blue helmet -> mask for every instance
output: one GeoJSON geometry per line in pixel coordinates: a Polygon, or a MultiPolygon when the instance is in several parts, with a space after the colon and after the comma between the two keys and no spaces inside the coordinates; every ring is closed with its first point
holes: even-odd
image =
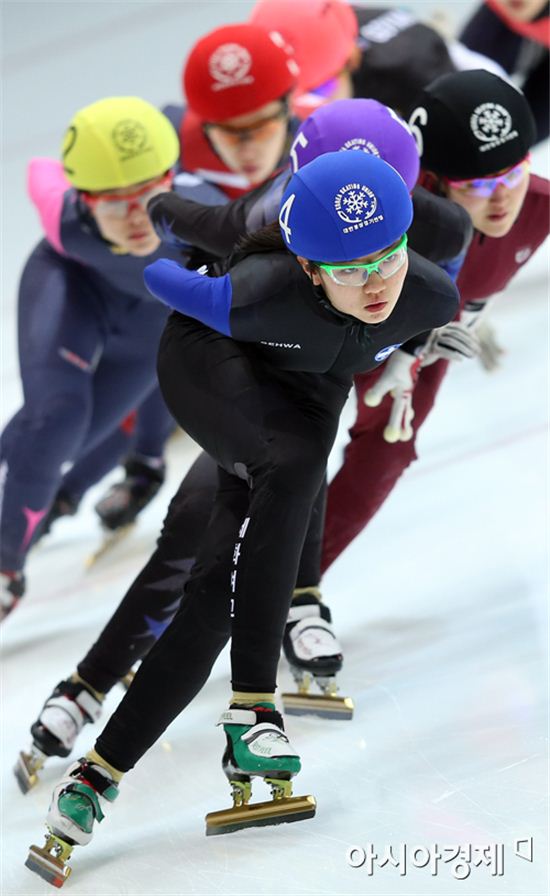
{"type": "Polygon", "coordinates": [[[321,155],[294,173],[283,194],[279,216],[279,223],[285,243],[291,252],[309,259],[326,262],[351,261],[388,247],[401,237],[411,224],[413,213],[412,204],[407,185],[395,169],[378,157],[360,152],[332,152],[321,155]]]}

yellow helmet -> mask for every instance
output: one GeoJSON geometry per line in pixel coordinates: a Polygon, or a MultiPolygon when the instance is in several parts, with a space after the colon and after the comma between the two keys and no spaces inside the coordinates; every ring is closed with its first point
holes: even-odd
{"type": "Polygon", "coordinates": [[[88,105],[77,112],[70,123],[64,138],[61,152],[64,171],[70,182],[79,190],[98,191],[123,188],[158,177],[171,168],[179,157],[179,139],[169,119],[151,104],[137,97],[110,97],[88,105]]]}

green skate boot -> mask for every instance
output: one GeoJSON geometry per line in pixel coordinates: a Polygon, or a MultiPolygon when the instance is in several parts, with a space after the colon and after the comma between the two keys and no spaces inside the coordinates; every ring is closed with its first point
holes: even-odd
{"type": "Polygon", "coordinates": [[[291,745],[284,731],[283,718],[272,703],[259,703],[252,707],[233,704],[221,717],[217,725],[223,725],[227,740],[227,744],[222,761],[222,767],[232,789],[233,805],[231,809],[210,813],[206,817],[206,835],[228,833],[249,827],[269,825],[306,819],[315,816],[316,802],[312,796],[293,797],[291,778],[301,770],[300,758],[291,745]],[[251,792],[251,781],[252,777],[261,777],[271,788],[271,801],[250,804],[251,792]]]}
{"type": "Polygon", "coordinates": [[[75,845],[86,845],[92,840],[94,820],[101,822],[104,817],[103,808],[118,797],[118,787],[105,768],[83,758],[70,767],[54,789],[46,821],[48,832],[44,848],[31,845],[25,865],[49,883],[59,888],[63,885],[73,869],[67,863],[75,845]]]}

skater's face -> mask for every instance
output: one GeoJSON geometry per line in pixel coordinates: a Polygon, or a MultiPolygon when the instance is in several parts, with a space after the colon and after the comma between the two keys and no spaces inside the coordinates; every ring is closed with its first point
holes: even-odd
{"type": "Polygon", "coordinates": [[[474,181],[447,181],[447,196],[464,208],[469,214],[476,229],[487,236],[495,238],[503,237],[509,232],[516,220],[522,207],[529,184],[530,161],[528,157],[507,172],[474,181]]]}
{"type": "Polygon", "coordinates": [[[394,264],[394,271],[389,277],[382,277],[380,273],[375,271],[369,274],[365,283],[360,286],[350,286],[335,282],[327,270],[313,265],[304,258],[298,257],[299,262],[314,284],[322,287],[328,299],[335,309],[343,313],[350,315],[367,324],[380,323],[389,317],[396,306],[408,268],[408,257],[405,248],[400,248],[402,238],[390,246],[370,255],[349,262],[349,268],[343,267],[345,271],[352,269],[354,265],[371,264],[390,254],[388,261],[389,265],[394,264]],[[392,249],[393,257],[397,256],[399,264],[392,262],[392,249]]]}
{"type": "Polygon", "coordinates": [[[274,101],[263,106],[252,113],[231,118],[220,124],[208,123],[204,125],[205,132],[215,152],[230,170],[245,176],[251,184],[260,184],[275,171],[284,150],[288,134],[288,109],[283,101],[274,101]]]}
{"type": "Polygon", "coordinates": [[[498,4],[506,14],[519,21],[524,22],[532,21],[545,7],[547,0],[497,0],[498,4]]]}
{"type": "Polygon", "coordinates": [[[160,241],[147,214],[146,207],[148,202],[152,197],[170,189],[171,174],[122,189],[90,194],[86,193],[81,194],[91,212],[103,237],[125,253],[140,257],[146,256],[156,251],[160,245],[160,241]]]}

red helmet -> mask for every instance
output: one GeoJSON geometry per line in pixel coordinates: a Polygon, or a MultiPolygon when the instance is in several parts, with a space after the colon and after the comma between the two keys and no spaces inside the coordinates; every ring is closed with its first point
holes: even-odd
{"type": "Polygon", "coordinates": [[[327,81],[344,68],[354,49],[358,33],[357,18],[351,6],[344,0],[258,0],[251,13],[250,21],[270,32],[279,32],[294,50],[300,70],[297,87],[298,92],[305,92],[327,81]]]}
{"type": "Polygon", "coordinates": [[[218,122],[249,113],[287,94],[295,87],[298,69],[292,50],[279,35],[271,35],[258,25],[245,23],[221,27],[211,32],[196,43],[185,64],[183,74],[183,86],[189,106],[203,121],[218,122]]]}

